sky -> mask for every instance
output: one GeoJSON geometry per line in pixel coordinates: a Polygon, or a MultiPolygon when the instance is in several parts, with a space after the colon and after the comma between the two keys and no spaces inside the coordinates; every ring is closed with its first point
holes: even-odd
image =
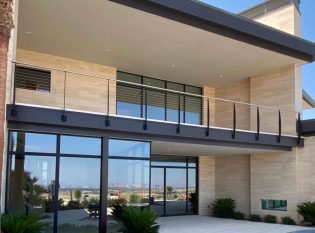
{"type": "MultiPolygon", "coordinates": [[[[314,24],[315,20],[315,0],[301,0],[300,8],[302,17],[301,20],[301,37],[305,39],[310,41],[315,42],[315,28],[314,24]]],[[[238,13],[242,11],[258,4],[265,1],[263,0],[203,0],[201,1],[214,6],[234,13],[238,13]]],[[[315,100],[315,62],[312,64],[302,65],[302,75],[303,87],[306,92],[315,100]]],[[[303,116],[304,119],[315,118],[315,109],[304,111],[303,116]]]]}

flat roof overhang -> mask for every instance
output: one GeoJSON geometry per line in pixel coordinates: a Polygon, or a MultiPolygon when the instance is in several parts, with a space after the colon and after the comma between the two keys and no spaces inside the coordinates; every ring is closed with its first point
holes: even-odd
{"type": "Polygon", "coordinates": [[[170,1],[158,0],[110,0],[127,6],[135,8],[164,17],[189,25],[212,32],[264,48],[272,50],[310,62],[315,61],[315,44],[300,38],[262,24],[254,21],[242,16],[228,12],[196,0],[174,0],[170,1]]]}
{"type": "Polygon", "coordinates": [[[17,48],[100,64],[111,66],[123,71],[202,87],[206,85],[216,87],[224,86],[228,83],[234,83],[258,75],[266,73],[292,65],[300,65],[314,60],[315,50],[314,44],[247,19],[195,1],[183,0],[164,1],[160,0],[145,1],[137,0],[96,0],[92,1],[80,0],[40,0],[19,1],[17,48]]]}
{"type": "Polygon", "coordinates": [[[289,151],[295,146],[304,146],[304,141],[302,137],[299,145],[297,143],[297,138],[294,137],[282,136],[280,142],[277,141],[277,135],[273,135],[261,133],[258,141],[255,132],[236,131],[236,135],[234,139],[232,137],[232,130],[216,128],[210,128],[209,136],[206,135],[206,127],[202,127],[186,125],[181,125],[179,134],[177,131],[177,124],[152,121],[147,121],[147,129],[144,129],[144,120],[121,117],[109,116],[110,126],[105,126],[106,116],[94,114],[69,111],[66,111],[67,121],[62,121],[61,117],[64,111],[60,110],[17,105],[7,105],[7,114],[8,128],[18,130],[26,130],[42,132],[49,132],[80,135],[103,136],[142,140],[159,141],[170,143],[183,143],[193,145],[199,145],[210,146],[209,150],[218,151],[224,148],[230,148],[230,152],[241,154],[289,151]],[[17,115],[12,117],[11,113],[12,108],[15,108],[17,115]]]}

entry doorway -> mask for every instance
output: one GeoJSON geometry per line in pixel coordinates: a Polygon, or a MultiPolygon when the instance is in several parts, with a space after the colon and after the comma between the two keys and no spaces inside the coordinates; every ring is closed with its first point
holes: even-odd
{"type": "Polygon", "coordinates": [[[197,158],[182,156],[167,156],[155,155],[151,157],[151,179],[150,202],[150,209],[156,212],[161,216],[186,215],[193,214],[197,214],[197,174],[197,158]]]}

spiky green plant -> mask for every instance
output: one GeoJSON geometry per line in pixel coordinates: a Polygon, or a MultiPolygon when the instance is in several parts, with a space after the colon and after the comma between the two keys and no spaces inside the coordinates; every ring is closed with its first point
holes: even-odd
{"type": "Polygon", "coordinates": [[[14,214],[3,214],[1,217],[1,229],[3,233],[40,233],[44,231],[48,226],[48,225],[49,224],[41,222],[42,218],[39,217],[34,215],[23,215],[19,216],[14,214]]]}
{"type": "Polygon", "coordinates": [[[159,216],[154,212],[147,209],[141,209],[137,207],[123,207],[123,209],[121,215],[120,220],[123,224],[127,230],[126,229],[126,233],[158,233],[159,229],[160,226],[157,224],[156,220],[159,216]]]}
{"type": "Polygon", "coordinates": [[[230,198],[218,198],[212,203],[213,215],[217,217],[224,218],[233,218],[235,210],[234,212],[234,210],[236,206],[236,201],[230,198]]]}
{"type": "Polygon", "coordinates": [[[306,202],[302,203],[297,206],[298,208],[298,213],[304,217],[303,222],[309,222],[313,224],[311,225],[315,225],[315,202],[306,202]]]}

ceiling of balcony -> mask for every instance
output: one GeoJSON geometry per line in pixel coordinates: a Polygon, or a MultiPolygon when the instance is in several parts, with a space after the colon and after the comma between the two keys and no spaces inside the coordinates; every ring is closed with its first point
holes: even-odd
{"type": "Polygon", "coordinates": [[[88,1],[84,0],[29,0],[27,1],[20,1],[18,25],[18,37],[17,44],[18,48],[101,64],[115,67],[123,71],[199,86],[208,85],[218,87],[230,82],[234,82],[293,64],[299,64],[303,62],[294,58],[196,28],[138,10],[105,0],[88,1]]]}
{"type": "Polygon", "coordinates": [[[205,145],[189,143],[180,143],[161,141],[152,141],[151,150],[153,154],[170,155],[198,156],[218,156],[241,155],[247,154],[270,153],[280,153],[284,151],[279,150],[265,149],[234,147],[223,146],[205,145]]]}

